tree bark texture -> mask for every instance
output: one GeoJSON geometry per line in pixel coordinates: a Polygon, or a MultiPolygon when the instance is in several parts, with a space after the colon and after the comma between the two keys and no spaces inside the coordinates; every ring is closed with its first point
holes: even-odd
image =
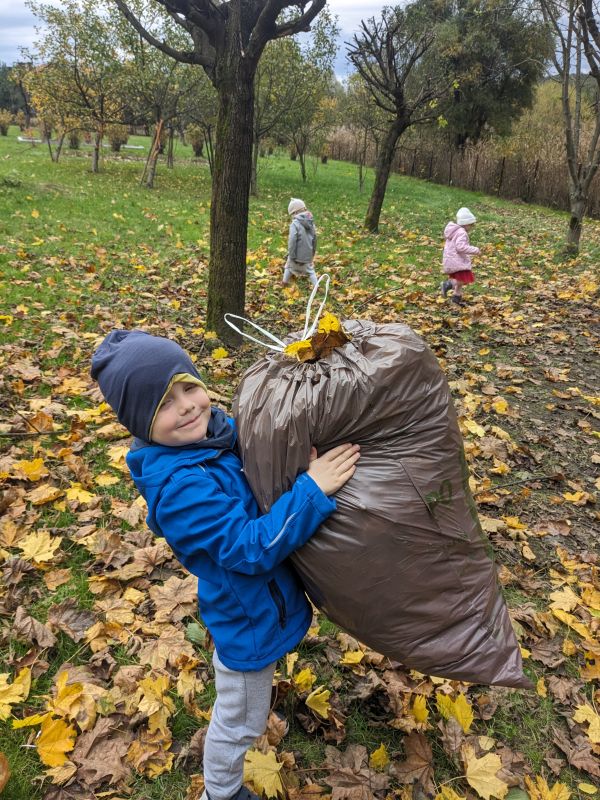
{"type": "Polygon", "coordinates": [[[380,216],[388,182],[397,142],[407,125],[403,123],[395,122],[389,129],[381,144],[377,158],[375,170],[375,180],[365,220],[365,227],[372,232],[378,232],[380,216]]]}
{"type": "Polygon", "coordinates": [[[217,63],[217,86],[219,102],[216,135],[217,146],[214,153],[211,210],[210,258],[208,284],[207,329],[216,331],[225,341],[234,344],[239,343],[239,336],[228,327],[223,318],[227,312],[243,316],[245,303],[247,227],[252,159],[254,96],[254,69],[243,60],[234,28],[228,31],[229,40],[224,53],[217,63]]]}
{"type": "Polygon", "coordinates": [[[92,157],[92,173],[98,173],[100,168],[100,154],[102,143],[103,135],[101,131],[98,131],[95,136],[94,141],[94,147],[92,157]]]}

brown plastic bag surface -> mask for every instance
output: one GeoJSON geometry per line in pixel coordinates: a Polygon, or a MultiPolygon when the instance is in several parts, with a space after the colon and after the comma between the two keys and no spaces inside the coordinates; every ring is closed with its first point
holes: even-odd
{"type": "Polygon", "coordinates": [[[434,355],[414,332],[405,325],[352,321],[343,323],[352,340],[318,362],[302,364],[278,353],[266,355],[243,375],[234,404],[245,473],[260,506],[266,511],[300,472],[308,468],[311,443],[321,452],[347,441],[361,444],[361,456],[355,475],[336,495],[337,509],[305,546],[292,557],[312,601],[334,622],[373,649],[424,673],[465,681],[519,687],[532,686],[522,673],[521,655],[497,581],[490,545],[481,529],[469,487],[461,435],[445,377],[434,355]]]}

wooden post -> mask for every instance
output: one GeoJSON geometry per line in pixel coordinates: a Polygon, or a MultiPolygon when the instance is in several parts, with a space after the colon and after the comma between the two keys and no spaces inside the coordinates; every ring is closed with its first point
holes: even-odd
{"type": "Polygon", "coordinates": [[[479,154],[480,153],[477,153],[471,182],[471,189],[473,192],[475,185],[476,179],[478,166],[479,154]]]}
{"type": "Polygon", "coordinates": [[[500,173],[498,182],[497,191],[497,196],[499,196],[501,190],[504,173],[505,163],[505,157],[502,157],[500,169],[500,173]]]}

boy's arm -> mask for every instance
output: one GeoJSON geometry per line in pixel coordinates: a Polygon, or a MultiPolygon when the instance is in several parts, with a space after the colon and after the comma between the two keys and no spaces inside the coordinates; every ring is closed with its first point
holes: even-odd
{"type": "Polygon", "coordinates": [[[299,475],[292,488],[276,501],[269,512],[255,519],[248,517],[243,499],[230,496],[221,490],[215,482],[201,473],[202,467],[190,468],[184,477],[170,484],[163,494],[156,511],[156,519],[169,544],[182,564],[193,574],[198,574],[200,557],[202,552],[226,569],[246,574],[258,574],[270,571],[309,539],[320,525],[336,508],[335,501],[325,495],[313,480],[305,472],[299,475]]]}

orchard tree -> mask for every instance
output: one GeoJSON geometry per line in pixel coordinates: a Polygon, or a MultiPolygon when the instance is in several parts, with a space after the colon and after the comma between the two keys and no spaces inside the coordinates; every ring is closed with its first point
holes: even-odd
{"type": "MultiPolygon", "coordinates": [[[[153,125],[153,137],[141,181],[149,188],[153,187],[159,157],[167,132],[172,159],[172,142],[174,127],[186,111],[187,105],[192,102],[195,84],[204,77],[200,67],[179,62],[152,46],[138,34],[117,9],[113,7],[108,20],[116,34],[123,61],[123,89],[126,96],[129,112],[138,124],[142,122],[153,125]]],[[[165,40],[185,47],[186,35],[160,6],[145,0],[131,0],[130,7],[144,26],[150,27],[165,40]]]]}
{"type": "Polygon", "coordinates": [[[440,100],[450,92],[452,81],[443,70],[437,53],[434,47],[446,9],[444,2],[425,2],[421,0],[403,7],[384,8],[381,18],[361,22],[360,29],[348,47],[348,56],[368,87],[375,102],[387,116],[386,129],[381,142],[375,168],[375,180],[365,221],[366,229],[377,232],[392,163],[399,138],[410,126],[434,121],[440,114],[438,107],[440,100]]]}
{"type": "Polygon", "coordinates": [[[218,112],[211,206],[210,257],[208,285],[207,327],[215,330],[227,341],[238,342],[239,338],[226,325],[223,318],[225,313],[243,314],[245,303],[246,257],[249,193],[251,176],[254,102],[254,80],[260,58],[268,42],[310,29],[310,24],[324,7],[325,0],[156,0],[189,36],[189,46],[185,49],[170,44],[146,28],[125,0],[113,0],[141,37],[178,61],[203,66],[214,85],[218,96],[218,112]],[[288,9],[289,16],[282,16],[288,9]]]}
{"type": "Polygon", "coordinates": [[[81,126],[94,134],[92,172],[99,172],[101,145],[107,125],[121,122],[125,103],[123,93],[123,70],[114,31],[102,14],[98,12],[98,4],[92,0],[65,0],[57,7],[29,0],[28,5],[36,17],[44,23],[37,31],[38,35],[31,58],[34,65],[30,76],[47,102],[61,108],[61,114],[81,121],[81,126]]]}
{"type": "Polygon", "coordinates": [[[374,101],[371,93],[366,83],[359,73],[354,73],[349,76],[346,86],[344,105],[345,111],[344,120],[354,138],[354,152],[353,159],[358,165],[359,192],[363,192],[365,171],[369,148],[372,142],[378,143],[379,131],[384,127],[385,119],[382,111],[374,101]]]}
{"type": "Polygon", "coordinates": [[[540,0],[541,10],[555,40],[555,52],[553,56],[554,73],[561,86],[561,94],[565,152],[569,177],[570,217],[566,240],[566,252],[570,255],[578,254],[583,221],[588,205],[590,187],[600,165],[600,69],[600,34],[598,30],[598,6],[593,0],[558,2],[554,0],[540,0]],[[594,97],[589,97],[588,83],[591,75],[594,87],[594,97]],[[592,110],[592,119],[586,123],[586,112],[592,110]]]}
{"type": "Polygon", "coordinates": [[[545,65],[551,54],[551,36],[534,0],[511,0],[501,3],[491,3],[486,0],[456,0],[450,7],[446,35],[450,39],[445,60],[447,73],[461,76],[459,83],[440,108],[448,124],[445,132],[451,135],[457,147],[463,147],[467,141],[477,142],[488,126],[501,135],[509,134],[512,122],[533,102],[535,88],[544,74],[545,65]]]}

